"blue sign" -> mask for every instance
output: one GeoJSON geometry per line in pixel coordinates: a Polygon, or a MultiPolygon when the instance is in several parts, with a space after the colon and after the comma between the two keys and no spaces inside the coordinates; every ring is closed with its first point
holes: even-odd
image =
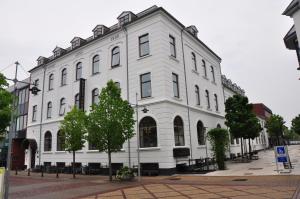
{"type": "Polygon", "coordinates": [[[282,163],[287,162],[288,162],[287,159],[287,157],[285,156],[281,157],[277,157],[277,162],[284,162],[282,163]]]}
{"type": "Polygon", "coordinates": [[[284,146],[281,146],[277,147],[277,154],[280,155],[284,155],[285,154],[285,150],[284,146]]]}

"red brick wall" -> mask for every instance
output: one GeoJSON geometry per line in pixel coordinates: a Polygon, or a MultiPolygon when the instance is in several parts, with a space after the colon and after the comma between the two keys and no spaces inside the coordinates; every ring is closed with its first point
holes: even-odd
{"type": "Polygon", "coordinates": [[[12,161],[11,163],[12,167],[11,169],[15,170],[17,166],[18,170],[20,170],[24,168],[25,151],[21,146],[23,139],[13,139],[12,146],[12,154],[11,159],[12,157],[12,161]]]}

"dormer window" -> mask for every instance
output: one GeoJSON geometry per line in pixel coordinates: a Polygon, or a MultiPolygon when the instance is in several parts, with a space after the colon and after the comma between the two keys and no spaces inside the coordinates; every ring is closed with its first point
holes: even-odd
{"type": "Polygon", "coordinates": [[[106,26],[102,25],[98,25],[93,29],[94,37],[95,38],[101,35],[105,34],[105,33],[108,29],[106,26]]]}
{"type": "Polygon", "coordinates": [[[46,63],[48,59],[42,56],[41,56],[37,59],[38,65],[41,65],[46,63]]]}
{"type": "Polygon", "coordinates": [[[120,26],[121,25],[123,25],[129,22],[129,14],[128,14],[124,16],[119,19],[120,26]]]}
{"type": "Polygon", "coordinates": [[[118,17],[120,27],[121,26],[128,23],[133,20],[136,16],[135,14],[129,11],[126,11],[122,12],[118,17]]]}
{"type": "Polygon", "coordinates": [[[53,51],[54,55],[54,58],[61,56],[63,53],[64,51],[65,53],[65,49],[58,47],[56,47],[53,51]]]}
{"type": "Polygon", "coordinates": [[[74,37],[71,42],[72,45],[72,49],[76,48],[80,46],[81,46],[81,45],[85,40],[79,37],[74,37]]]}
{"type": "Polygon", "coordinates": [[[60,51],[55,51],[54,53],[54,57],[59,57],[61,53],[60,51]]]}
{"type": "Polygon", "coordinates": [[[197,37],[198,32],[197,28],[193,25],[190,26],[186,28],[188,32],[190,32],[193,36],[197,37]]]}

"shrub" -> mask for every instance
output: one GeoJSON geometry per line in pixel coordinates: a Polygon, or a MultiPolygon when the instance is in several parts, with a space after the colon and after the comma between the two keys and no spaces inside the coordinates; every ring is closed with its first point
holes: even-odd
{"type": "Polygon", "coordinates": [[[216,128],[211,130],[208,133],[208,138],[212,146],[212,148],[218,167],[220,170],[224,170],[225,168],[225,153],[227,149],[229,142],[228,130],[220,128],[216,128]]]}
{"type": "Polygon", "coordinates": [[[123,167],[119,170],[118,170],[116,174],[116,178],[120,180],[132,180],[134,178],[134,174],[133,170],[126,166],[123,167]]]}

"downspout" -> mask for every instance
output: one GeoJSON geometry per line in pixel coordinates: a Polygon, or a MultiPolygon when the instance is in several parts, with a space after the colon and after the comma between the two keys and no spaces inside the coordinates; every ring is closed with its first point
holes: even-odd
{"type": "Polygon", "coordinates": [[[43,81],[42,96],[41,108],[40,121],[40,133],[39,137],[40,135],[39,140],[39,165],[41,165],[41,144],[42,136],[41,138],[42,134],[42,128],[43,114],[43,110],[44,98],[45,82],[46,66],[44,68],[43,81]]]}
{"type": "MultiPolygon", "coordinates": [[[[127,83],[126,81],[127,89],[127,100],[129,103],[129,75],[128,60],[128,34],[127,30],[125,26],[123,26],[123,30],[125,34],[126,40],[126,73],[127,83]]],[[[131,156],[130,139],[128,139],[128,160],[129,168],[131,168],[131,156]]]]}
{"type": "Polygon", "coordinates": [[[191,130],[190,123],[190,112],[189,101],[187,85],[186,71],[185,58],[184,50],[183,39],[183,35],[184,27],[181,31],[181,40],[182,50],[183,60],[184,72],[185,82],[186,98],[187,105],[188,117],[189,134],[190,146],[190,155],[191,159],[193,159],[192,146],[191,130]]]}

